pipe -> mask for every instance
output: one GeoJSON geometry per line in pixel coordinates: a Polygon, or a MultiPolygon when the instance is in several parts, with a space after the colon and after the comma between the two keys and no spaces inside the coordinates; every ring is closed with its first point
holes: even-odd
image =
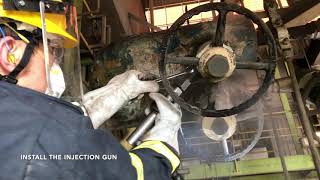
{"type": "Polygon", "coordinates": [[[290,72],[290,76],[292,80],[292,83],[294,91],[295,98],[297,102],[298,106],[298,111],[300,115],[301,121],[304,128],[305,133],[308,140],[311,153],[315,167],[318,177],[320,177],[320,164],[318,151],[314,143],[313,135],[312,133],[312,129],[310,123],[303,101],[300,91],[300,90],[296,77],[294,66],[291,60],[289,60],[287,61],[289,72],[290,72]]]}
{"type": "Polygon", "coordinates": [[[134,131],[127,139],[127,142],[131,145],[135,145],[139,140],[142,137],[146,134],[146,132],[152,128],[153,125],[154,127],[155,120],[157,116],[157,113],[155,112],[151,112],[147,117],[134,131]]]}
{"type": "MultiPolygon", "coordinates": [[[[155,25],[154,20],[154,1],[153,0],[149,0],[149,5],[150,19],[151,25],[154,26],[155,25]]],[[[151,32],[154,32],[154,30],[155,29],[151,28],[151,32]]]]}
{"type": "Polygon", "coordinates": [[[284,156],[283,150],[281,146],[278,145],[280,145],[280,141],[278,131],[277,133],[277,128],[274,121],[272,119],[272,127],[275,139],[276,146],[279,153],[279,155],[281,163],[285,177],[285,180],[290,180],[290,178],[286,164],[284,156]]]}
{"type": "MultiPolygon", "coordinates": [[[[149,130],[154,126],[156,118],[158,114],[158,112],[157,111],[153,111],[148,114],[148,116],[143,121],[131,134],[127,139],[127,142],[131,145],[136,145],[141,137],[143,137],[147,132],[149,130]]],[[[180,96],[182,94],[182,90],[178,87],[173,91],[176,93],[180,96]]],[[[168,100],[173,101],[171,97],[169,96],[168,95],[168,100]]]]}

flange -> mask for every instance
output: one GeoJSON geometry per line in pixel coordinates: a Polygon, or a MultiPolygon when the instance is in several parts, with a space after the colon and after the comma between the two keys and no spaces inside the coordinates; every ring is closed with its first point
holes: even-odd
{"type": "Polygon", "coordinates": [[[212,117],[204,117],[202,121],[202,130],[203,132],[207,137],[216,141],[220,141],[225,140],[229,138],[235,133],[236,129],[236,124],[237,124],[235,116],[229,116],[227,117],[216,118],[212,117]]]}

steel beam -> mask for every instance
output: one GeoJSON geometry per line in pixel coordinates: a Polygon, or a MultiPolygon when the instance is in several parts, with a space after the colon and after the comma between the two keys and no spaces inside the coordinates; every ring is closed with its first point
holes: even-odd
{"type": "Polygon", "coordinates": [[[153,24],[151,20],[151,24],[147,21],[144,19],[142,19],[129,12],[128,15],[129,20],[133,20],[141,24],[146,26],[146,27],[150,28],[152,32],[159,31],[163,30],[159,27],[154,25],[154,22],[153,24]]]}
{"type": "MultiPolygon", "coordinates": [[[[271,180],[284,180],[285,178],[283,174],[281,173],[276,173],[278,174],[274,174],[258,175],[251,176],[237,177],[233,177],[229,179],[231,180],[271,180]]],[[[291,179],[316,179],[317,177],[315,172],[313,171],[309,172],[291,172],[289,175],[291,179]]]]}
{"type": "Polygon", "coordinates": [[[298,1],[299,0],[287,0],[289,6],[294,6],[298,1]]]}
{"type": "MultiPolygon", "coordinates": [[[[313,21],[305,25],[301,26],[293,27],[288,29],[288,30],[290,34],[293,38],[302,38],[306,37],[306,36],[311,34],[317,32],[320,26],[320,19],[316,20],[318,21],[313,21]]],[[[320,59],[319,62],[320,64],[320,59]]]]}
{"type": "Polygon", "coordinates": [[[304,25],[311,21],[317,17],[319,16],[320,8],[320,1],[314,0],[305,0],[303,1],[302,1],[289,8],[287,12],[284,14],[280,13],[284,24],[289,28],[290,27],[294,27],[304,25]]]}
{"type": "MultiPolygon", "coordinates": [[[[217,163],[209,164],[203,164],[190,166],[189,168],[186,167],[183,169],[189,173],[184,175],[185,179],[208,179],[216,177],[229,177],[251,175],[265,174],[278,173],[282,173],[283,171],[281,164],[280,158],[266,158],[268,159],[246,160],[240,161],[236,161],[236,169],[234,162],[217,163]]],[[[297,171],[301,171],[314,170],[314,166],[313,161],[310,155],[298,155],[296,156],[288,156],[284,157],[286,166],[289,172],[297,171]]]]}
{"type": "Polygon", "coordinates": [[[147,32],[149,32],[149,27],[148,29],[145,25],[141,25],[140,23],[130,23],[128,16],[128,13],[134,14],[137,17],[141,19],[145,19],[145,13],[142,4],[140,0],[130,0],[132,1],[124,0],[113,0],[113,2],[117,12],[117,16],[118,16],[120,20],[124,30],[126,33],[126,35],[132,35],[147,32]]]}

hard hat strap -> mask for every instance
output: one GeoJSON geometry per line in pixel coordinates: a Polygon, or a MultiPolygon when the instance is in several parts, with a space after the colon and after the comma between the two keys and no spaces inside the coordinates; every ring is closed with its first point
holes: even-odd
{"type": "Polygon", "coordinates": [[[5,81],[9,83],[15,84],[19,81],[16,78],[19,73],[26,67],[30,60],[30,58],[33,52],[35,46],[34,42],[30,41],[32,42],[28,43],[25,49],[24,53],[20,62],[19,63],[12,72],[7,75],[4,76],[0,74],[0,79],[1,81],[5,81]]]}

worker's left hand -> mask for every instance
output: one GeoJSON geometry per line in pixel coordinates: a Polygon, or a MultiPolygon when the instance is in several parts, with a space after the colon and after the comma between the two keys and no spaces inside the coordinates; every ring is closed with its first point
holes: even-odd
{"type": "Polygon", "coordinates": [[[111,79],[106,87],[111,86],[115,86],[122,90],[123,95],[126,100],[127,101],[134,98],[143,93],[154,92],[158,92],[159,88],[159,84],[154,81],[143,81],[140,79],[144,79],[144,74],[138,71],[134,70],[130,70],[111,79]]]}
{"type": "Polygon", "coordinates": [[[144,74],[140,72],[134,70],[130,70],[111,79],[107,85],[101,88],[91,91],[84,95],[83,103],[87,110],[91,119],[94,128],[98,128],[102,124],[121,108],[125,103],[143,93],[152,92],[158,92],[159,88],[158,84],[154,81],[142,81],[144,74]]]}

